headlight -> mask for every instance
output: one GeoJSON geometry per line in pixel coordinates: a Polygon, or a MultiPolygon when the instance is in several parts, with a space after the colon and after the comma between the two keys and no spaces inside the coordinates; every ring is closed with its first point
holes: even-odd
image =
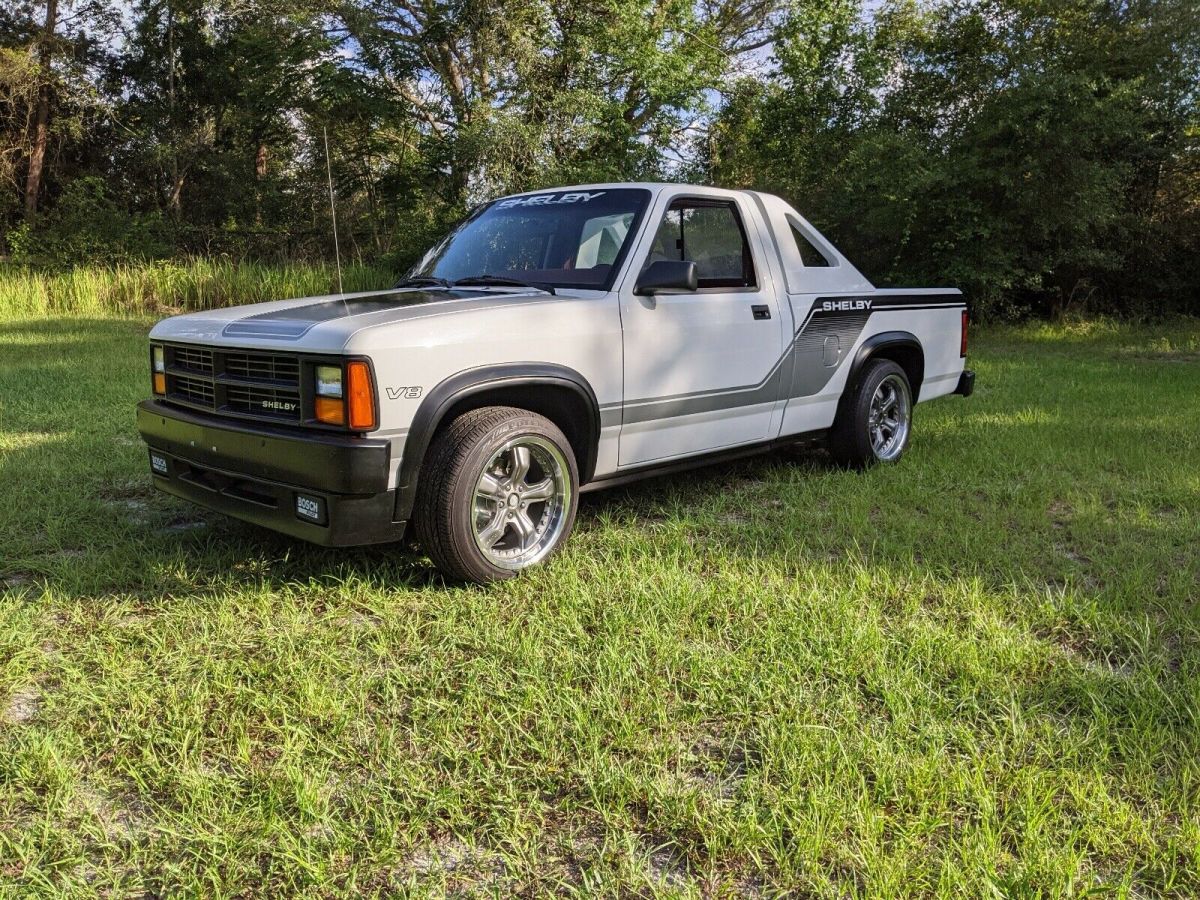
{"type": "Polygon", "coordinates": [[[374,388],[368,363],[361,360],[348,360],[344,366],[328,365],[317,365],[314,372],[315,381],[314,414],[317,421],[330,425],[347,426],[354,431],[369,431],[377,427],[374,388]]]}
{"type": "Polygon", "coordinates": [[[343,371],[341,366],[320,365],[315,368],[315,397],[314,408],[315,418],[320,422],[331,425],[344,425],[346,421],[346,412],[343,397],[343,371]]]}
{"type": "Polygon", "coordinates": [[[152,384],[153,392],[160,395],[166,393],[165,368],[165,359],[164,348],[159,345],[152,345],[151,349],[152,361],[152,384]]]}
{"type": "Polygon", "coordinates": [[[343,388],[342,384],[343,374],[340,366],[331,366],[324,365],[316,367],[316,395],[324,397],[343,398],[343,388]]]}

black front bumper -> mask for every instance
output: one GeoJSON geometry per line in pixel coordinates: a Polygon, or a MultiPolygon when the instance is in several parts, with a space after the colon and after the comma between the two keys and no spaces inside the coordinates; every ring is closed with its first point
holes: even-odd
{"type": "Polygon", "coordinates": [[[406,523],[394,521],[395,491],[388,488],[390,445],[386,440],[323,434],[303,434],[267,426],[249,426],[175,408],[154,399],[138,404],[137,425],[143,439],[151,449],[151,470],[156,488],[192,502],[265,527],[326,546],[350,546],[402,539],[406,523]]]}

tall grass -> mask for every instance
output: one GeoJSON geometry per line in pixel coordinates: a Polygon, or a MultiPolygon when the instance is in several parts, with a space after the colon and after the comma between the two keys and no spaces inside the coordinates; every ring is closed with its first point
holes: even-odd
{"type": "MultiPolygon", "coordinates": [[[[160,314],[207,309],[293,297],[327,294],[337,290],[337,273],[332,265],[275,265],[197,259],[189,262],[163,262],[105,267],[80,267],[58,272],[15,267],[0,267],[0,317],[34,317],[66,314],[95,317],[160,314]]],[[[383,268],[352,264],[343,270],[344,290],[355,291],[385,288],[395,281],[395,273],[383,268]]]]}

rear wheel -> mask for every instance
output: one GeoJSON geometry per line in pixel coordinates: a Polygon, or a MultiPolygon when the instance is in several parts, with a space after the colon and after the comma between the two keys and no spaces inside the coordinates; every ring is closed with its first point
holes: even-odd
{"type": "Polygon", "coordinates": [[[571,447],[559,428],[541,415],[510,407],[487,407],[463,413],[438,433],[426,457],[418,487],[414,524],[419,542],[438,567],[453,578],[482,583],[508,578],[552,555],[569,536],[577,509],[578,471],[571,447]]]}
{"type": "Polygon", "coordinates": [[[868,362],[853,386],[849,388],[829,436],[829,452],[840,464],[862,468],[881,462],[895,462],[902,456],[910,441],[913,407],[911,387],[903,369],[892,360],[880,359],[868,362]]]}

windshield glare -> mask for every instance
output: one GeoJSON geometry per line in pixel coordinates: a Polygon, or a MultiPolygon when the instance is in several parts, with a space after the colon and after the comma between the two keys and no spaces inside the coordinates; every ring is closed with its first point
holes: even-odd
{"type": "Polygon", "coordinates": [[[649,198],[649,191],[638,189],[558,191],[503,199],[491,203],[427,253],[411,272],[409,276],[430,276],[452,281],[484,275],[512,278],[539,285],[601,289],[609,288],[649,198]]]}

